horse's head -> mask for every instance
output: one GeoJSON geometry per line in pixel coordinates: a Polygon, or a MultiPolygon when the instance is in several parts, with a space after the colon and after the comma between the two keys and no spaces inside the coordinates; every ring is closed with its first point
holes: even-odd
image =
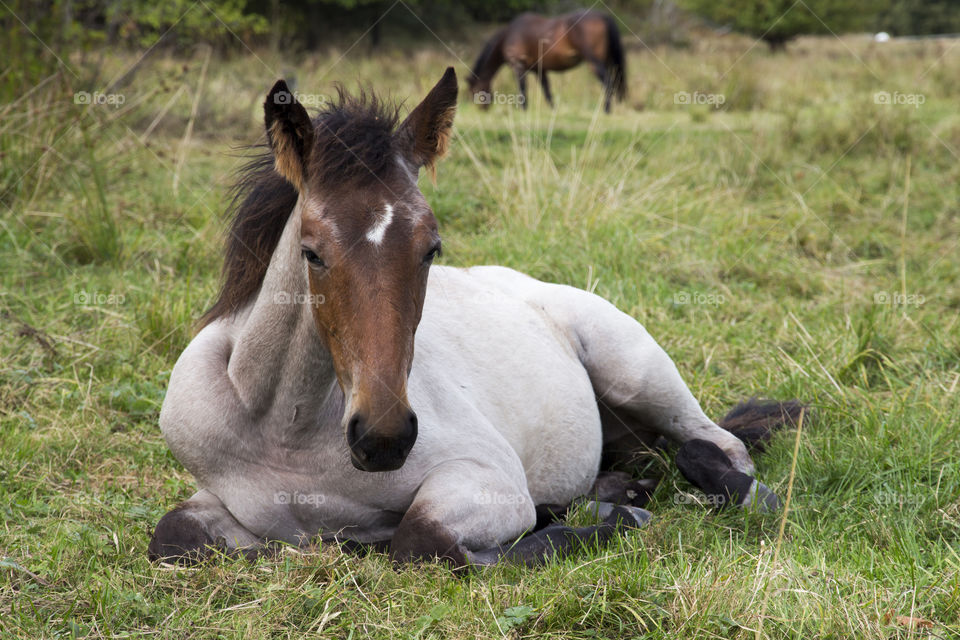
{"type": "Polygon", "coordinates": [[[417,437],[417,419],[407,400],[407,379],[412,365],[415,332],[421,317],[430,265],[441,249],[437,221],[416,184],[420,167],[431,169],[447,147],[456,107],[457,81],[452,67],[422,101],[397,128],[397,113],[372,97],[348,98],[341,93],[339,102],[322,112],[312,121],[281,80],[273,87],[265,102],[265,123],[277,171],[298,188],[301,206],[301,248],[316,329],[331,355],[337,377],[346,399],[343,426],[354,466],[365,471],[390,471],[401,468],[417,437]]]}

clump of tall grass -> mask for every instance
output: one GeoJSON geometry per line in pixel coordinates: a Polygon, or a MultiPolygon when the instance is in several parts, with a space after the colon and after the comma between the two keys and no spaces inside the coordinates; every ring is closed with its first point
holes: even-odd
{"type": "Polygon", "coordinates": [[[24,93],[0,97],[0,115],[0,201],[0,205],[12,206],[17,202],[31,202],[56,186],[53,179],[59,175],[63,166],[69,164],[69,147],[76,143],[73,130],[81,113],[78,107],[67,99],[69,88],[63,73],[58,71],[50,74],[24,93]],[[65,148],[68,156],[62,155],[65,148]]]}
{"type": "Polygon", "coordinates": [[[94,115],[92,106],[81,99],[82,92],[73,92],[64,71],[60,70],[43,79],[26,93],[0,106],[0,198],[0,203],[6,206],[20,223],[42,234],[46,225],[56,225],[45,244],[63,260],[71,260],[77,264],[96,262],[115,263],[121,258],[121,233],[109,195],[109,175],[105,159],[97,155],[103,149],[104,123],[94,115]],[[30,212],[37,202],[49,203],[61,198],[62,209],[35,218],[30,212]]]}
{"type": "Polygon", "coordinates": [[[584,132],[571,144],[555,143],[570,133],[566,128],[557,124],[556,113],[533,107],[529,113],[511,109],[505,112],[501,123],[509,140],[510,153],[504,155],[502,142],[483,130],[460,134],[458,144],[471,161],[488,202],[497,213],[501,224],[535,230],[544,225],[569,225],[573,220],[587,226],[611,215],[626,205],[625,199],[634,187],[624,179],[641,163],[642,154],[636,144],[612,146],[603,138],[606,130],[600,110],[595,111],[584,132]]]}
{"type": "Polygon", "coordinates": [[[890,335],[885,315],[879,311],[876,304],[858,318],[853,329],[856,342],[852,352],[838,372],[837,378],[844,383],[869,389],[884,381],[888,375],[896,375],[897,369],[893,356],[895,345],[894,338],[890,335]]]}
{"type": "Polygon", "coordinates": [[[82,150],[85,154],[85,163],[75,165],[72,169],[78,193],[82,195],[81,199],[65,213],[64,222],[73,239],[66,253],[80,264],[95,262],[118,262],[121,257],[122,243],[115,213],[108,199],[107,169],[102,160],[98,158],[95,151],[97,147],[87,130],[83,127],[83,145],[82,150]]]}

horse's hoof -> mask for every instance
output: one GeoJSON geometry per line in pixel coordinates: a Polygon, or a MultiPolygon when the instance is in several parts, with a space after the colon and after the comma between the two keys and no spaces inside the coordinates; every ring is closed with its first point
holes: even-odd
{"type": "Polygon", "coordinates": [[[618,505],[607,502],[589,501],[584,506],[587,512],[604,522],[629,528],[640,528],[646,525],[654,516],[651,512],[645,509],[628,505],[618,505]]]}
{"type": "Polygon", "coordinates": [[[641,528],[648,524],[653,517],[652,513],[645,509],[628,505],[616,505],[611,514],[606,520],[608,522],[613,521],[612,523],[628,529],[636,529],[641,528]]]}
{"type": "Polygon", "coordinates": [[[746,496],[739,506],[744,509],[753,510],[763,513],[778,511],[781,505],[779,499],[775,493],[765,485],[755,479],[746,496]]]}
{"type": "Polygon", "coordinates": [[[616,505],[612,503],[600,501],[589,501],[584,503],[584,508],[586,512],[601,521],[605,520],[609,517],[616,505]]]}
{"type": "Polygon", "coordinates": [[[737,470],[726,453],[715,444],[704,440],[695,439],[684,443],[677,452],[674,462],[686,479],[706,493],[709,503],[717,509],[733,506],[749,507],[761,512],[773,511],[779,507],[779,500],[771,490],[753,477],[737,470]]]}
{"type": "Polygon", "coordinates": [[[181,505],[175,508],[163,516],[156,526],[148,547],[148,556],[151,561],[189,565],[198,563],[213,553],[213,548],[219,548],[216,541],[207,532],[200,521],[181,505]]]}

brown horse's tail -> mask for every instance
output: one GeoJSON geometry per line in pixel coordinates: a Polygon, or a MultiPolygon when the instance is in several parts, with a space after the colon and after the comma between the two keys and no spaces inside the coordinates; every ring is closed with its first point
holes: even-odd
{"type": "Polygon", "coordinates": [[[606,25],[608,42],[606,66],[609,74],[608,78],[609,90],[613,92],[620,101],[625,100],[627,93],[625,57],[619,30],[613,17],[604,14],[604,21],[606,25]]]}

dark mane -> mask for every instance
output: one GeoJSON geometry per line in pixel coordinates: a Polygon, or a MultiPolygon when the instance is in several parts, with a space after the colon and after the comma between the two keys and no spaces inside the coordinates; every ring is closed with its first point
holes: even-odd
{"type": "MultiPolygon", "coordinates": [[[[298,198],[297,189],[275,171],[272,152],[266,144],[249,147],[255,153],[238,174],[227,210],[231,220],[226,243],[221,286],[217,300],[199,320],[200,329],[218,318],[237,312],[256,294],[262,283],[272,255],[298,198]]],[[[312,119],[315,132],[314,144],[308,162],[310,184],[343,186],[377,179],[383,175],[395,155],[393,131],[398,121],[399,108],[385,102],[373,94],[361,91],[360,96],[350,96],[338,85],[336,100],[321,109],[312,119]]]]}
{"type": "Polygon", "coordinates": [[[477,80],[480,76],[480,72],[483,71],[495,53],[499,53],[499,50],[507,31],[507,26],[495,32],[485,44],[474,65],[471,71],[471,80],[477,80]]]}
{"type": "Polygon", "coordinates": [[[312,120],[315,130],[315,139],[308,167],[311,182],[318,181],[320,185],[341,185],[359,181],[368,181],[382,176],[396,154],[393,133],[398,121],[399,110],[397,106],[383,101],[374,94],[363,91],[356,97],[346,94],[342,87],[336,86],[337,101],[321,110],[312,120]]]}

